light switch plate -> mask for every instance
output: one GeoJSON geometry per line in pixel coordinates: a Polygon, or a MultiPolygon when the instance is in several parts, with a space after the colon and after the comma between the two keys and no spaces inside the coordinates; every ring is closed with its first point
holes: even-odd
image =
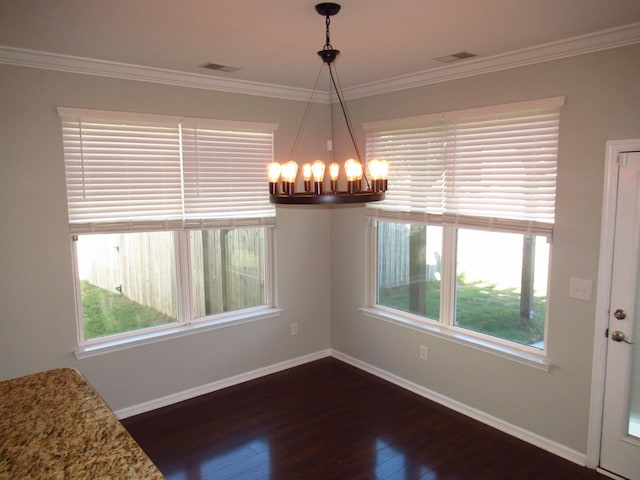
{"type": "Polygon", "coordinates": [[[570,279],[569,296],[573,298],[590,301],[592,297],[592,281],[587,279],[583,279],[571,277],[570,279]]]}

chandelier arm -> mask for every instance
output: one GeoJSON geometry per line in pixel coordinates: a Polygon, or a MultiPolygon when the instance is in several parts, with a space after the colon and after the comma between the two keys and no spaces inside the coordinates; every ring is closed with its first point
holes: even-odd
{"type": "Polygon", "coordinates": [[[331,146],[330,157],[332,162],[336,161],[335,160],[335,126],[333,108],[333,96],[331,86],[331,80],[329,80],[329,94],[330,118],[331,140],[331,146]]]}
{"type": "Polygon", "coordinates": [[[369,182],[365,172],[364,166],[361,157],[355,138],[352,127],[350,119],[348,115],[344,101],[337,84],[334,74],[334,68],[332,68],[332,64],[329,64],[329,69],[330,77],[344,117],[345,121],[356,155],[358,161],[363,168],[363,173],[362,175],[365,181],[368,189],[369,187],[369,182]]]}
{"type": "Polygon", "coordinates": [[[323,65],[321,67],[316,78],[312,92],[308,101],[306,105],[304,113],[299,127],[289,155],[288,160],[293,160],[293,155],[300,141],[311,107],[313,103],[313,99],[318,91],[318,86],[320,78],[322,73],[322,69],[323,65]]]}

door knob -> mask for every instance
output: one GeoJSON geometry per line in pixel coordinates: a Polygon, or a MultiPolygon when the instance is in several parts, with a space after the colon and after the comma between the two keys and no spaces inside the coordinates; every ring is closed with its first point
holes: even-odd
{"type": "Polygon", "coordinates": [[[620,342],[624,342],[629,344],[633,344],[633,342],[629,341],[624,333],[620,331],[615,331],[611,333],[611,338],[613,341],[620,342]]]}
{"type": "Polygon", "coordinates": [[[614,313],[614,317],[619,320],[622,320],[626,318],[626,312],[622,309],[616,309],[614,313]]]}

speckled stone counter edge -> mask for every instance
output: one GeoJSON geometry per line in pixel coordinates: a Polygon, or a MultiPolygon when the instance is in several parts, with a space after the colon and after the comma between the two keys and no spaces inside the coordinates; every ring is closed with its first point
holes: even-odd
{"type": "Polygon", "coordinates": [[[0,479],[28,478],[33,479],[165,479],[162,474],[121,424],[109,408],[77,370],[66,368],[48,371],[0,382],[0,479]]]}

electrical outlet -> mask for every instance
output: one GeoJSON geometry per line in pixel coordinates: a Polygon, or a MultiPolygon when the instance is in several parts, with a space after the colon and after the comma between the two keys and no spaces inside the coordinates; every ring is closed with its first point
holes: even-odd
{"type": "Polygon", "coordinates": [[[420,347],[419,358],[423,360],[427,360],[428,358],[428,347],[424,345],[421,345],[420,347]]]}
{"type": "Polygon", "coordinates": [[[298,334],[298,324],[297,322],[293,322],[292,324],[291,322],[291,336],[294,336],[298,334]]]}

